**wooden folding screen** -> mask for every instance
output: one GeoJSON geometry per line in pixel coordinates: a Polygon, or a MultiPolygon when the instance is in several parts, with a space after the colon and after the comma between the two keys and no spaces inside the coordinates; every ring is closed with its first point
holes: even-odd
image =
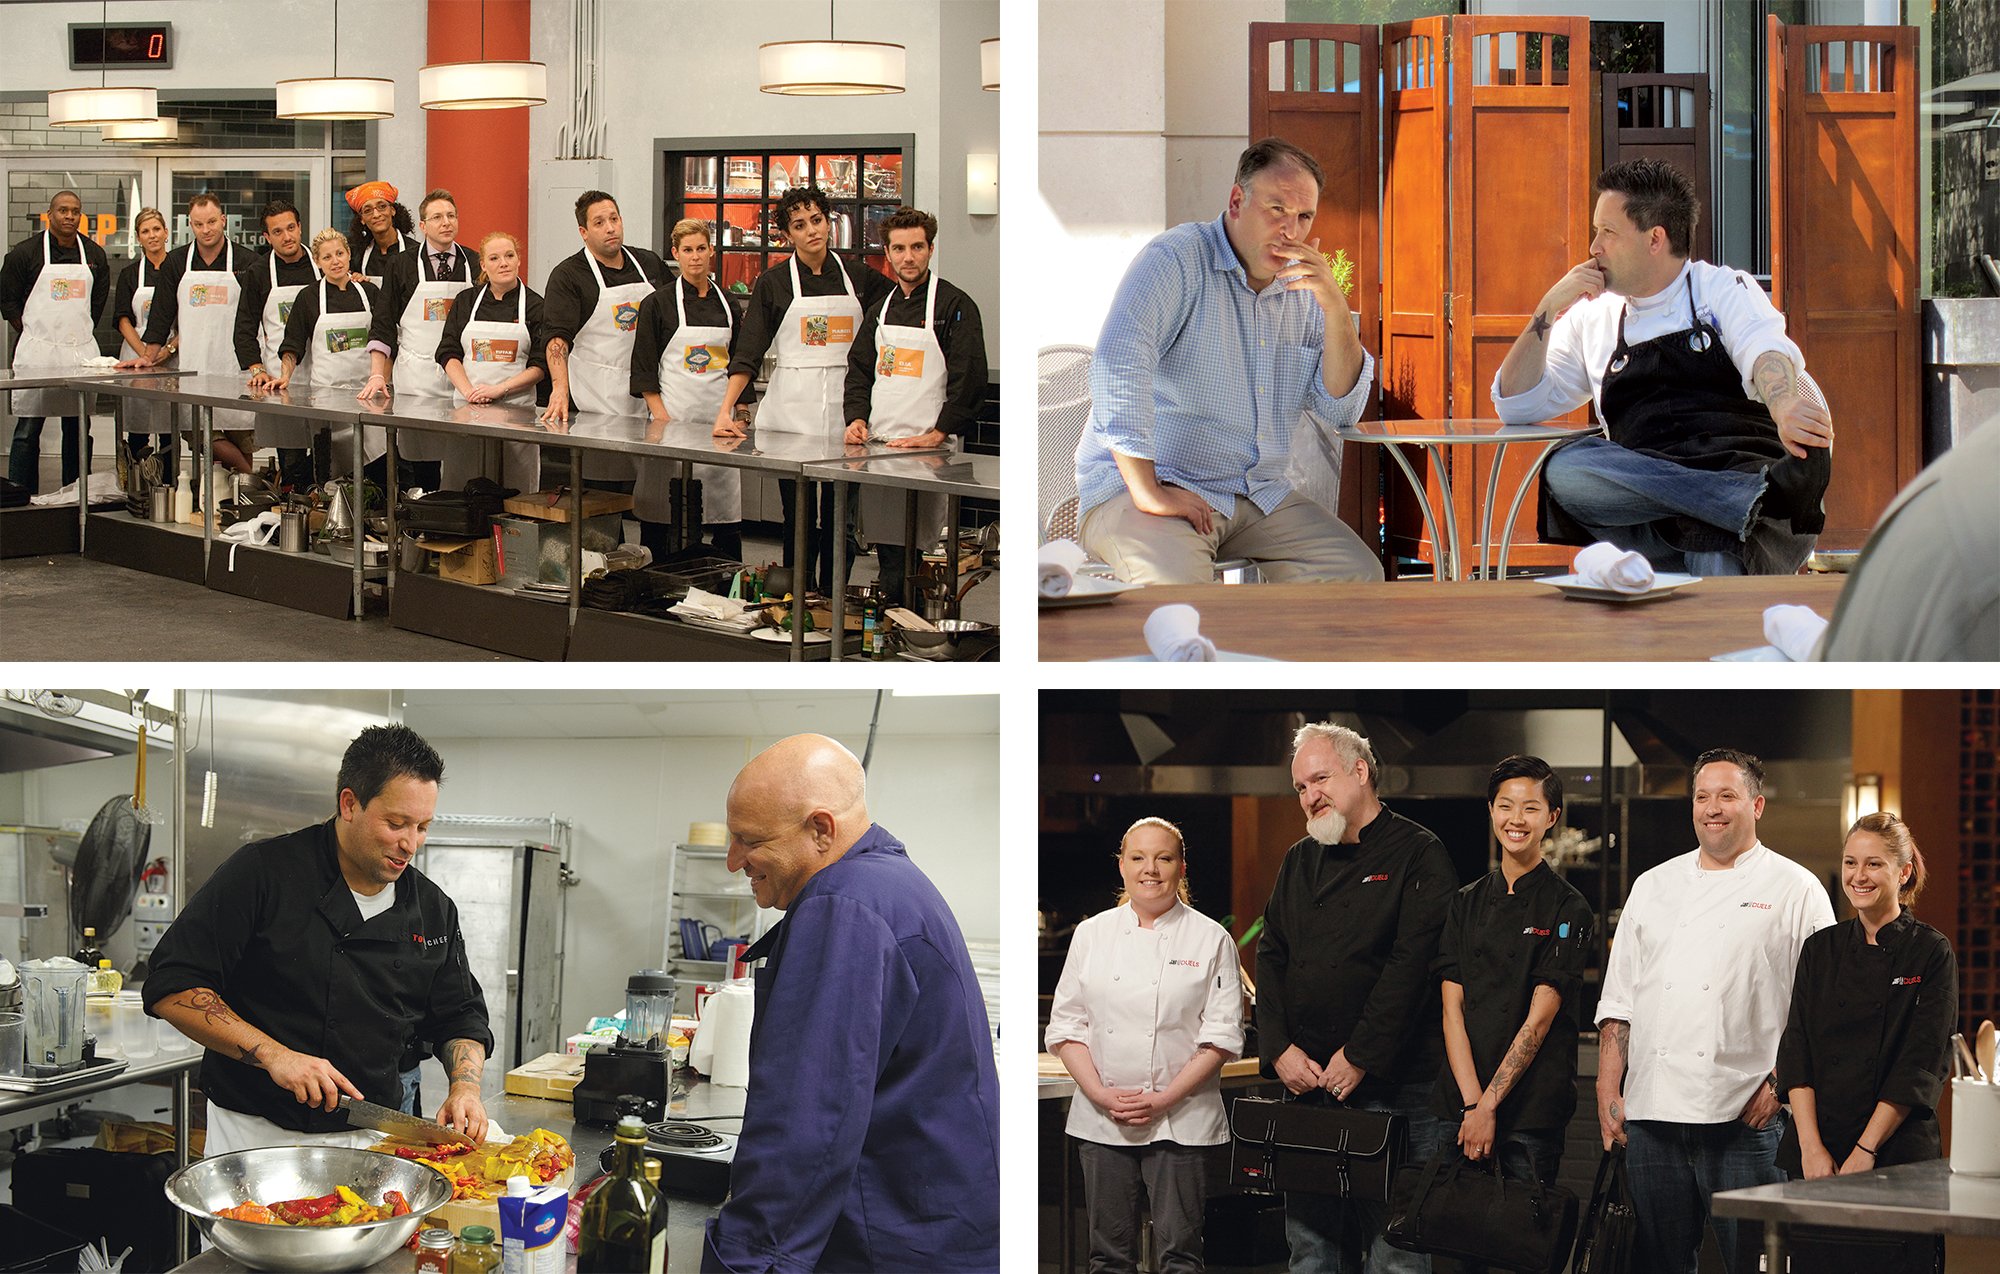
{"type": "Polygon", "coordinates": [[[1836,435],[1824,547],[1857,547],[1896,492],[1916,475],[1921,463],[1920,285],[1917,273],[1917,70],[1914,28],[1872,26],[1788,26],[1768,18],[1773,295],[1833,413],[1836,435]]]}
{"type": "Polygon", "coordinates": [[[1690,177],[1695,185],[1699,212],[1689,254],[1696,260],[1714,260],[1715,226],[1710,195],[1709,83],[1706,74],[1631,73],[1602,75],[1601,167],[1639,158],[1650,158],[1671,164],[1690,177]]]}
{"type": "MultiPolygon", "coordinates": [[[[1368,25],[1251,23],[1250,32],[1250,140],[1279,135],[1318,158],[1326,177],[1311,233],[1327,254],[1342,248],[1355,263],[1355,291],[1349,301],[1360,318],[1361,343],[1372,353],[1379,353],[1378,246],[1378,32],[1368,25]]],[[[1370,447],[1347,443],[1343,449],[1340,514],[1357,531],[1367,536],[1376,523],[1380,459],[1370,447]]]]}

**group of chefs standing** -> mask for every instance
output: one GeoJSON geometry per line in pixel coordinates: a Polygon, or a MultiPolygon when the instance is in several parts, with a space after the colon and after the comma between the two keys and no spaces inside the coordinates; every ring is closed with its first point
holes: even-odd
{"type": "MultiPolygon", "coordinates": [[[[283,394],[301,374],[315,390],[352,389],[363,402],[412,395],[470,403],[540,404],[543,424],[566,424],[573,412],[648,419],[648,439],[674,422],[705,422],[718,440],[746,437],[753,382],[767,353],[774,362],[755,419],[761,430],[842,435],[848,443],[923,449],[950,447],[968,432],[986,396],[987,369],[980,315],[970,296],[930,271],[938,223],[928,212],[903,207],[883,223],[889,276],[848,263],[830,250],[830,202],[816,186],[789,189],[775,207],[793,253],[758,278],[740,314],[711,272],[715,239],[707,222],[683,219],[670,231],[671,266],[653,251],[626,245],[617,199],[602,190],[583,193],[574,207],[582,247],[549,270],[544,295],[525,285],[520,240],[503,229],[462,245],[455,198],[443,189],[424,195],[413,219],[391,183],[370,180],[345,193],[355,220],[347,233],[325,227],[308,239],[299,209],[280,197],[262,208],[263,253],[231,242],[220,200],[202,192],[186,208],[191,241],[170,251],[166,216],[149,207],[134,222],[142,254],[117,276],[114,315],[127,362],[212,374],[246,373],[253,392],[283,394]]],[[[113,289],[105,250],[81,231],[82,199],[64,190],[51,199],[45,229],[12,248],[0,270],[0,311],[16,329],[15,366],[73,365],[97,354],[94,331],[113,289]]],[[[316,478],[310,424],[267,413],[217,410],[214,460],[246,473],[256,446],[275,447],[284,484],[309,486],[316,478]]],[[[63,416],[63,481],[78,477],[77,395],[46,390],[17,393],[9,479],[34,491],[43,418],[63,416]]],[[[670,461],[591,454],[581,475],[587,484],[631,491],[643,538],[656,544],[673,513],[670,461]]],[[[404,431],[412,482],[456,488],[482,469],[478,440],[404,431]]],[[[741,557],[741,475],[727,466],[695,465],[705,529],[719,553],[741,557]]],[[[900,501],[862,500],[863,531],[879,550],[883,588],[900,597],[905,559],[900,501]]],[[[817,588],[831,587],[831,491],[807,520],[817,588]]],[[[507,446],[502,480],[524,491],[540,487],[539,447],[525,442],[507,446]]],[[[169,432],[165,403],[128,404],[127,430],[136,436],[169,432]]],[[[387,444],[381,428],[363,428],[364,473],[379,474],[387,444]]],[[[331,465],[343,471],[353,439],[335,435],[331,465]]],[[[935,536],[942,502],[926,502],[919,520],[935,536]]],[[[790,482],[781,485],[787,519],[797,494],[790,482]]]]}
{"type": "MultiPolygon", "coordinates": [[[[1632,1269],[1694,1274],[1707,1227],[1732,1274],[1758,1267],[1734,1220],[1711,1213],[1714,1192],[1785,1180],[1861,1172],[1942,1155],[1936,1112],[1956,1010],[1956,961],[1947,938],[1907,910],[1924,884],[1924,862],[1905,823],[1889,812],[1862,817],[1845,835],[1839,879],[1856,916],[1836,925],[1824,882],[1760,841],[1763,771],[1755,756],[1723,748],[1699,756],[1691,773],[1695,848],[1640,875],[1623,904],[1599,999],[1598,1123],[1606,1152],[1623,1154],[1638,1224],[1632,1269]]],[[[1380,801],[1376,757],[1364,736],[1320,722],[1297,732],[1291,772],[1308,833],[1286,852],[1264,912],[1253,990],[1260,1070],[1298,1100],[1403,1115],[1410,1163],[1440,1156],[1492,1161],[1506,1178],[1554,1183],[1576,1097],[1579,1001],[1596,921],[1588,902],[1545,862],[1545,839],[1562,819],[1561,778],[1539,757],[1508,756],[1490,774],[1487,803],[1500,865],[1463,888],[1439,838],[1380,801]]],[[[1244,1046],[1242,979],[1234,938],[1190,906],[1186,845],[1171,822],[1145,817],[1126,831],[1117,856],[1125,888],[1117,906],[1078,925],[1055,993],[1045,1040],[1079,1086],[1067,1123],[1083,1164],[1092,1271],[1136,1269],[1141,1216],[1150,1214],[1160,1270],[1201,1269],[1206,1153],[1229,1139],[1218,1073],[1244,1046]]],[[[1386,1244],[1384,1204],[1293,1190],[1283,1196],[1292,1270],[1422,1274],[1431,1259],[1386,1244]]],[[[1900,1235],[1897,1254],[1872,1258],[1875,1270],[1941,1269],[1942,1239],[1900,1235]]],[[[1793,1270],[1827,1269],[1802,1245],[1793,1270]]]]}

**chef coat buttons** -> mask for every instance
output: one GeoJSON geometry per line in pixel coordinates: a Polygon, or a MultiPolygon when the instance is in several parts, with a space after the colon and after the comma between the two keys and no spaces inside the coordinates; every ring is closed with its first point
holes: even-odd
{"type": "Polygon", "coordinates": [[[1705,1057],[1705,1050],[1697,1050],[1696,1057],[1705,1057]]]}
{"type": "Polygon", "coordinates": [[[1701,988],[1705,991],[1709,989],[1709,983],[1703,983],[1701,988]]]}
{"type": "Polygon", "coordinates": [[[1673,989],[1673,983],[1668,981],[1665,985],[1665,989],[1669,990],[1673,989]]]}

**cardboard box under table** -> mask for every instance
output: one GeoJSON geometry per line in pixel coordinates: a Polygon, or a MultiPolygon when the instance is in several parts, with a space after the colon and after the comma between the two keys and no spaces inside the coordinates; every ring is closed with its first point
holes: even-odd
{"type": "Polygon", "coordinates": [[[497,561],[496,534],[473,538],[434,536],[413,538],[416,543],[432,554],[439,578],[474,585],[490,585],[499,582],[500,576],[497,561]]]}

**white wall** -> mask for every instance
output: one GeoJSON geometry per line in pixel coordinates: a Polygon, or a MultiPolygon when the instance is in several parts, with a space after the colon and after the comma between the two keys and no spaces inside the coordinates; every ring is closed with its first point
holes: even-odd
{"type": "MultiPolygon", "coordinates": [[[[998,217],[969,218],[964,211],[964,155],[968,150],[997,151],[999,95],[978,89],[978,39],[999,35],[998,0],[850,0],[837,6],[835,32],[843,38],[889,41],[906,45],[906,92],[855,98],[787,97],[758,91],[757,46],[766,41],[826,38],[828,13],[821,0],[745,0],[703,13],[698,39],[685,30],[693,7],[648,0],[600,0],[609,31],[598,87],[611,108],[603,154],[614,159],[612,185],[634,245],[660,249],[660,210],[655,207],[654,143],[658,139],[907,133],[915,136],[914,188],[917,203],[939,217],[939,273],[966,288],[983,311],[989,359],[998,359],[998,217]]],[[[548,66],[551,106],[530,112],[530,164],[559,158],[558,133],[569,113],[553,105],[571,98],[571,7],[567,0],[534,0],[531,47],[548,66]]],[[[576,245],[574,221],[549,227],[540,211],[531,215],[530,236],[537,242],[576,245]]]]}
{"type": "MultiPolygon", "coordinates": [[[[658,966],[664,952],[665,846],[685,839],[691,821],[722,822],[728,785],[745,762],[775,738],[608,739],[431,739],[448,763],[438,809],[448,813],[566,817],[576,823],[571,862],[584,881],[568,893],[568,935],[563,989],[566,1033],[577,1030],[591,1014],[615,1012],[621,1006],[625,979],[635,969],[658,966]]],[[[870,815],[902,841],[949,902],[968,940],[999,939],[998,739],[986,734],[974,737],[879,737],[871,766],[870,815]]]]}
{"type": "MultiPolygon", "coordinates": [[[[213,95],[244,91],[269,95],[276,79],[332,75],[334,6],[327,0],[204,0],[111,7],[110,22],[170,21],[175,29],[175,63],[173,69],[109,72],[110,86],[148,85],[162,90],[213,95]]],[[[340,7],[339,71],[343,75],[389,78],[396,82],[396,116],[377,124],[380,171],[372,174],[396,185],[409,203],[425,189],[425,126],[417,90],[417,72],[426,60],[427,5],[411,0],[342,0],[340,7]]],[[[67,24],[100,22],[103,7],[94,3],[39,3],[4,6],[6,37],[0,40],[0,87],[9,92],[97,85],[99,73],[68,71],[67,24]]]]}

